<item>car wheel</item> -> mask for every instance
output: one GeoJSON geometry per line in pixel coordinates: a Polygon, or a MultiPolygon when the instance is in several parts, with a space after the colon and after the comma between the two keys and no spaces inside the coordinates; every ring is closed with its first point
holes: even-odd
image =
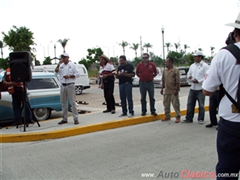
{"type": "Polygon", "coordinates": [[[33,108],[33,113],[36,119],[39,120],[47,120],[51,115],[51,109],[47,108],[35,108],[34,110],[33,108]]]}
{"type": "Polygon", "coordinates": [[[78,95],[82,94],[83,90],[83,87],[81,86],[75,86],[75,91],[77,96],[78,95]]]}

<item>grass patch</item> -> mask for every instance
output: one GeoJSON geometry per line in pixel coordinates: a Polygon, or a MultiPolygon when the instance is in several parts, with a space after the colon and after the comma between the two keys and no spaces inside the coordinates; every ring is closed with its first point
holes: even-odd
{"type": "Polygon", "coordinates": [[[96,77],[97,74],[98,76],[99,70],[88,70],[88,75],[91,79],[91,77],[96,77]]]}

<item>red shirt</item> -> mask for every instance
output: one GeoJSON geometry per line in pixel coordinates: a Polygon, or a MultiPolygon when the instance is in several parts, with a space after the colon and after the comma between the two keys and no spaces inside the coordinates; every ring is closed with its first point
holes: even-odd
{"type": "Polygon", "coordinates": [[[153,81],[153,79],[156,75],[157,74],[157,70],[155,64],[151,63],[153,62],[147,62],[149,63],[145,64],[141,62],[141,63],[138,64],[136,71],[137,76],[140,77],[140,81],[147,82],[153,81]]]}

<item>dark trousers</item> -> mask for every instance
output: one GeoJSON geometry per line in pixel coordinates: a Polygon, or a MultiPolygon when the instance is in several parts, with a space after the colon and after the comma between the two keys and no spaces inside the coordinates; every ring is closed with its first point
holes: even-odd
{"type": "Polygon", "coordinates": [[[203,93],[202,94],[202,90],[194,90],[190,89],[188,97],[187,108],[187,112],[186,119],[190,121],[193,121],[195,105],[196,105],[196,101],[198,101],[199,107],[198,120],[204,120],[205,112],[204,105],[205,101],[205,97],[203,93]]]}
{"type": "Polygon", "coordinates": [[[218,90],[216,91],[215,91],[213,95],[210,96],[209,101],[209,109],[210,121],[212,125],[216,125],[218,124],[217,119],[217,115],[216,117],[217,111],[217,109],[219,105],[219,90],[218,90]]]}
{"type": "Polygon", "coordinates": [[[134,114],[133,107],[132,92],[132,84],[128,82],[129,83],[124,83],[119,85],[120,98],[121,100],[122,112],[123,114],[127,114],[127,105],[126,101],[127,99],[128,105],[129,113],[134,114]]]}
{"type": "Polygon", "coordinates": [[[220,180],[236,180],[239,178],[237,177],[232,177],[235,175],[239,175],[240,167],[240,123],[235,122],[231,122],[220,118],[220,120],[218,126],[217,142],[218,162],[216,167],[216,171],[217,179],[220,180]],[[231,176],[231,178],[224,177],[220,177],[220,173],[224,173],[225,176],[227,174],[231,176]],[[230,174],[233,173],[235,174],[230,174]]]}
{"type": "Polygon", "coordinates": [[[12,96],[12,104],[14,116],[14,119],[15,123],[22,123],[22,118],[23,102],[23,94],[21,93],[13,93],[12,96]]]}
{"type": "Polygon", "coordinates": [[[107,104],[107,110],[112,111],[110,110],[115,110],[115,101],[113,93],[114,93],[114,80],[110,81],[106,82],[108,83],[104,83],[104,97],[107,104]]]}
{"type": "Polygon", "coordinates": [[[139,84],[140,87],[141,99],[142,113],[146,113],[147,112],[146,103],[147,105],[146,96],[147,92],[148,92],[150,103],[150,109],[151,113],[154,113],[156,111],[155,107],[154,90],[154,85],[153,81],[148,82],[144,82],[140,81],[139,84]]]}
{"type": "Polygon", "coordinates": [[[15,123],[20,123],[24,122],[22,120],[22,114],[24,118],[25,115],[23,111],[24,109],[24,102],[26,102],[26,121],[29,122],[33,120],[33,116],[32,111],[30,105],[28,101],[28,97],[26,94],[24,97],[24,93],[13,93],[12,96],[12,104],[14,115],[14,119],[15,123]]]}

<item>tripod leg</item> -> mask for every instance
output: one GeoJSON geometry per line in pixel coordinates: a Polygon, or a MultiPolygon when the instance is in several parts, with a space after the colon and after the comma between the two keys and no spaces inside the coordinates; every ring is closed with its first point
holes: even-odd
{"type": "Polygon", "coordinates": [[[31,116],[30,114],[31,120],[32,120],[38,124],[38,127],[40,127],[39,121],[38,121],[34,115],[33,111],[30,106],[29,102],[27,100],[26,104],[27,102],[27,108],[28,106],[29,115],[31,112],[31,116]]]}
{"type": "Polygon", "coordinates": [[[16,108],[19,108],[19,117],[17,118],[18,120],[16,123],[16,128],[18,129],[19,126],[23,124],[24,124],[25,121],[24,120],[25,111],[24,110],[24,102],[23,95],[18,95],[21,96],[20,102],[19,99],[16,101],[19,101],[18,104],[19,107],[16,108]],[[22,116],[23,114],[23,118],[22,116]]]}

